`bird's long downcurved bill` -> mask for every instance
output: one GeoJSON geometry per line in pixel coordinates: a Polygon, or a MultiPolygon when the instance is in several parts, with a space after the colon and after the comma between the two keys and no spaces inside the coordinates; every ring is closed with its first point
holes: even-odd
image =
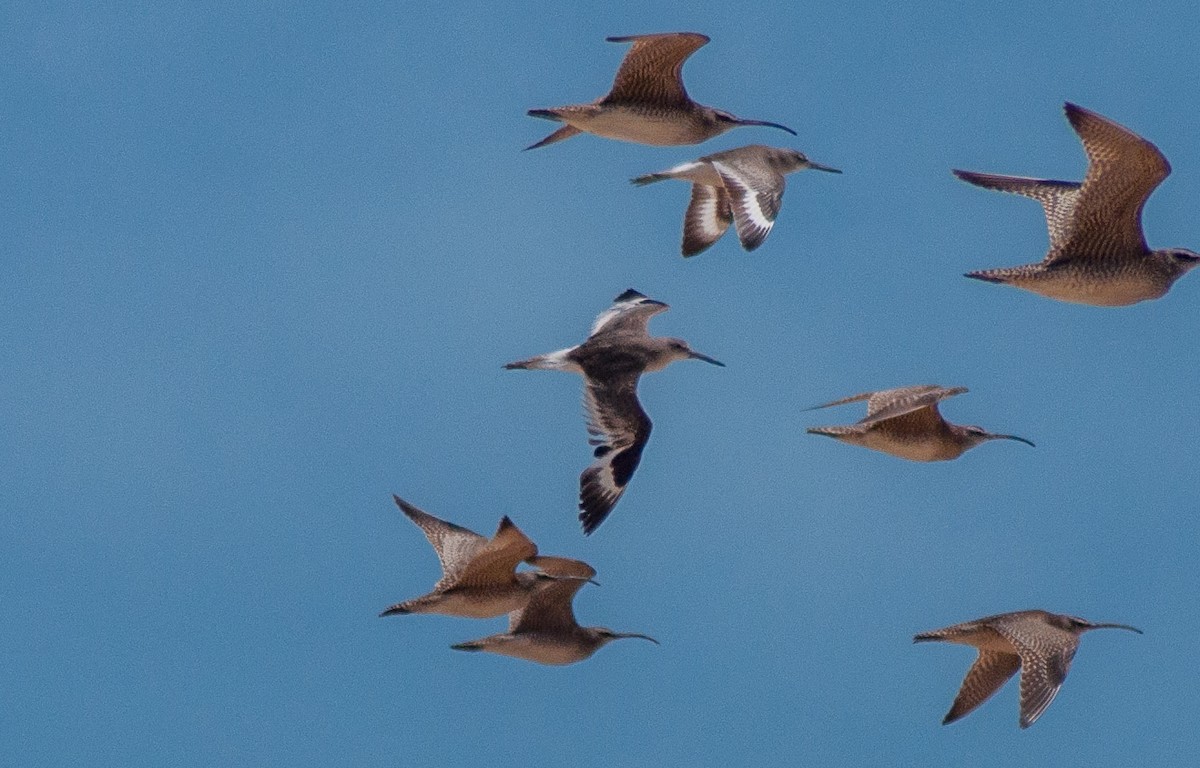
{"type": "Polygon", "coordinates": [[[711,357],[694,351],[689,351],[688,356],[691,359],[696,359],[721,367],[726,367],[725,364],[711,357]]]}
{"type": "Polygon", "coordinates": [[[992,439],[1004,439],[1018,441],[1033,447],[1037,447],[1032,441],[1018,436],[1005,434],[992,434],[988,437],[992,439]]]}
{"type": "Polygon", "coordinates": [[[1128,630],[1140,634],[1144,634],[1142,630],[1129,625],[1113,623],[1094,623],[1087,629],[1110,628],[1114,628],[1128,630]]]}
{"type": "Polygon", "coordinates": [[[612,636],[615,639],[622,639],[635,638],[644,639],[652,642],[657,645],[662,645],[656,639],[646,635],[637,633],[613,633],[612,636]]]}
{"type": "Polygon", "coordinates": [[[839,169],[809,161],[807,168],[831,173],[842,174],[843,172],[839,169]]]}
{"type": "Polygon", "coordinates": [[[737,125],[746,126],[760,126],[773,127],[785,131],[794,136],[798,134],[795,131],[783,125],[777,123],[766,121],[746,119],[740,119],[735,120],[737,125]]]}

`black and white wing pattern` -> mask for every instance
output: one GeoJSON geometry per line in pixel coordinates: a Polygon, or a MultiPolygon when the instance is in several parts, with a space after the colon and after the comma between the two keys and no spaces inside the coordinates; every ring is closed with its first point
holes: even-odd
{"type": "Polygon", "coordinates": [[[750,252],[760,246],[770,232],[781,207],[785,183],[782,175],[770,170],[759,168],[752,174],[738,164],[712,161],[712,165],[719,175],[729,196],[730,204],[739,238],[744,249],[750,252]]]}
{"type": "Polygon", "coordinates": [[[724,187],[716,187],[698,183],[693,183],[690,202],[685,214],[683,232],[682,255],[688,257],[696,255],[707,249],[723,236],[732,221],[732,215],[729,194],[724,187]]]}
{"type": "Polygon", "coordinates": [[[629,333],[643,336],[648,335],[648,322],[651,317],[665,311],[669,308],[667,304],[650,298],[633,289],[628,289],[615,298],[612,306],[597,316],[590,331],[589,339],[601,333],[629,333]]]}
{"type": "Polygon", "coordinates": [[[593,463],[580,475],[580,518],[585,534],[590,534],[604,521],[623,493],[638,465],[652,428],[652,423],[638,401],[636,389],[639,374],[631,373],[623,376],[600,380],[586,379],[584,395],[591,444],[595,446],[593,463]]]}

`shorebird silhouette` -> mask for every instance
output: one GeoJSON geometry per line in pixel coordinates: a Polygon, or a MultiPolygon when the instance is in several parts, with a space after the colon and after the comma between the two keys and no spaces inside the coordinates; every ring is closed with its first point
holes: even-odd
{"type": "Polygon", "coordinates": [[[621,633],[602,627],[581,627],[574,616],[572,602],[575,595],[595,574],[595,570],[585,562],[561,558],[546,570],[559,580],[538,586],[524,608],[510,614],[509,631],[452,646],[454,650],[490,652],[549,665],[566,665],[587,659],[603,646],[616,639],[639,638],[659,644],[654,638],[639,633],[621,633]]]}
{"type": "Polygon", "coordinates": [[[941,400],[969,391],[964,387],[945,388],[934,385],[921,385],[859,394],[807,409],[814,410],[864,400],[868,402],[868,415],[854,425],[813,427],[807,429],[808,433],[830,436],[844,442],[914,461],[925,462],[951,460],[959,457],[966,451],[984,442],[997,439],[1015,440],[1033,446],[1029,440],[1013,435],[990,433],[977,426],[958,425],[947,422],[939,413],[938,404],[941,400]]]}
{"type": "Polygon", "coordinates": [[[524,606],[538,582],[555,580],[543,571],[515,572],[522,560],[540,568],[547,564],[553,567],[560,558],[537,556],[537,546],[506,516],[501,521],[494,537],[489,540],[467,529],[440,519],[393,495],[394,501],[409,519],[421,529],[437,553],[444,574],[429,594],[389,606],[380,616],[416,613],[433,613],[470,618],[489,618],[505,614],[524,606]]]}
{"type": "Polygon", "coordinates": [[[668,309],[668,305],[630,289],[617,296],[612,307],[598,316],[587,339],[580,345],[504,365],[505,369],[544,369],[568,371],[583,374],[590,443],[595,446],[593,463],[580,475],[580,518],[585,534],[590,534],[603,522],[622,495],[640,461],[641,455],[650,435],[652,424],[637,398],[637,384],[642,373],[657,371],[678,360],[696,359],[720,366],[724,363],[694,351],[681,339],[649,336],[647,326],[651,317],[668,309]]]}
{"type": "Polygon", "coordinates": [[[957,696],[942,724],[948,724],[966,716],[995,693],[1020,669],[1020,728],[1028,728],[1040,717],[1057,695],[1065,679],[1083,632],[1102,628],[1120,628],[1141,634],[1141,630],[1123,624],[1093,623],[1080,618],[1037,610],[1029,610],[991,616],[916,635],[913,642],[940,641],[970,645],[978,648],[978,655],[968,672],[957,696]]]}
{"type": "Polygon", "coordinates": [[[652,145],[673,145],[696,144],[739,126],[771,126],[795,135],[792,129],[776,123],[738,118],[727,112],[698,104],[690,99],[683,85],[681,71],[684,62],[691,54],[709,41],[707,36],[694,33],[665,33],[607,38],[609,42],[632,42],[632,46],[619,67],[610,93],[592,103],[529,110],[528,115],[566,123],[563,127],[526,149],[533,149],[564,140],[583,132],[619,140],[652,145]]]}
{"type": "Polygon", "coordinates": [[[762,244],[771,230],[781,206],[785,185],[784,175],[808,168],[840,174],[840,170],[812,162],[800,151],[757,145],[750,145],[702,157],[661,172],[644,175],[630,180],[640,186],[666,179],[675,178],[692,182],[691,201],[685,214],[682,247],[683,257],[693,256],[707,249],[723,235],[732,221],[735,225],[742,247],[749,252],[762,244]]]}
{"type": "Polygon", "coordinates": [[[1089,163],[1083,183],[1007,176],[953,170],[957,178],[982,187],[1028,196],[1042,203],[1050,236],[1050,249],[1041,263],[966,273],[966,277],[1018,287],[1056,300],[1102,306],[1122,306],[1163,296],[1177,279],[1200,263],[1200,254],[1184,249],[1150,250],[1145,241],[1141,220],[1142,209],[1151,192],[1171,173],[1169,164],[1157,147],[1119,124],[1070,102],[1064,105],[1068,119],[1082,141],[1089,163]]]}

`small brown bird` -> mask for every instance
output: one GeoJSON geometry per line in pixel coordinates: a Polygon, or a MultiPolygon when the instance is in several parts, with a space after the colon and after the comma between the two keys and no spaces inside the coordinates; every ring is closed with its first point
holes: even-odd
{"type": "Polygon", "coordinates": [[[869,403],[867,416],[853,425],[813,427],[807,429],[808,433],[830,436],[846,443],[886,453],[913,461],[927,462],[957,459],[966,451],[986,441],[998,439],[1014,440],[1033,446],[1029,440],[1013,435],[990,433],[977,426],[967,426],[948,423],[939,412],[937,403],[951,396],[967,392],[965,387],[944,388],[934,385],[921,385],[859,394],[807,409],[812,410],[865,400],[869,403]]]}
{"type": "Polygon", "coordinates": [[[595,569],[581,561],[560,558],[553,566],[547,566],[546,571],[559,579],[539,586],[523,609],[510,613],[508,633],[493,635],[452,646],[454,650],[487,652],[514,657],[549,665],[566,665],[587,659],[600,648],[615,639],[640,638],[659,644],[654,638],[638,633],[619,633],[603,627],[580,627],[571,608],[574,596],[595,574],[595,569]]]}
{"type": "Polygon", "coordinates": [[[1020,728],[1027,728],[1038,719],[1057,695],[1068,672],[1083,632],[1101,628],[1120,628],[1141,634],[1141,630],[1124,624],[1094,623],[1075,617],[1050,613],[1040,610],[1029,610],[996,615],[915,635],[914,642],[941,641],[975,646],[978,650],[978,656],[966,675],[959,692],[942,724],[948,724],[966,716],[994,694],[1020,669],[1020,728]]]}
{"type": "Polygon", "coordinates": [[[608,42],[634,43],[618,69],[611,91],[593,103],[529,110],[528,115],[566,123],[563,127],[526,149],[533,149],[564,140],[582,132],[624,141],[653,145],[678,145],[699,143],[738,126],[770,126],[795,134],[791,129],[776,123],[738,118],[729,113],[696,103],[690,99],[683,85],[681,71],[684,62],[690,55],[709,41],[707,36],[694,33],[666,33],[607,38],[608,42]]]}
{"type": "Polygon", "coordinates": [[[523,561],[539,567],[547,563],[553,566],[559,558],[537,557],[537,546],[505,515],[495,535],[490,541],[467,529],[434,517],[394,495],[394,502],[424,533],[439,557],[444,574],[429,594],[392,605],[379,615],[384,616],[413,613],[432,613],[471,618],[492,618],[523,607],[538,582],[555,580],[552,576],[540,571],[516,572],[515,568],[523,561]]]}
{"type": "Polygon", "coordinates": [[[781,206],[785,185],[784,174],[809,168],[839,174],[840,170],[813,162],[796,150],[750,145],[709,155],[664,171],[633,178],[632,183],[640,186],[670,178],[692,181],[691,201],[685,214],[682,247],[683,257],[693,256],[707,249],[724,234],[730,223],[734,222],[742,246],[747,252],[756,249],[770,232],[781,206]]]}
{"type": "Polygon", "coordinates": [[[585,534],[590,534],[602,523],[620,498],[638,465],[653,426],[637,398],[637,385],[642,373],[658,371],[677,360],[696,359],[723,367],[723,363],[694,351],[682,339],[648,336],[648,323],[651,317],[668,309],[668,305],[630,289],[616,297],[613,306],[598,316],[587,339],[580,345],[505,365],[505,369],[538,369],[561,370],[583,374],[590,443],[595,446],[593,463],[580,475],[580,518],[585,534]]]}
{"type": "Polygon", "coordinates": [[[1027,196],[1040,202],[1044,208],[1050,240],[1049,250],[1041,263],[966,273],[967,277],[1014,286],[1061,301],[1103,306],[1122,306],[1163,296],[1177,279],[1200,263],[1200,254],[1184,249],[1148,249],[1140,222],[1143,206],[1152,192],[1170,174],[1170,166],[1156,146],[1124,127],[1089,110],[1067,103],[1066,116],[1082,141],[1090,164],[1083,183],[996,175],[954,170],[956,177],[978,186],[1027,196]]]}

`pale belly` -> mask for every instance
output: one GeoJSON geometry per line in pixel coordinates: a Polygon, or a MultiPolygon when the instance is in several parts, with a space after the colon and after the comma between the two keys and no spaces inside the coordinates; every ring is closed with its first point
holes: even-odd
{"type": "Polygon", "coordinates": [[[594,650],[572,640],[538,633],[523,633],[514,635],[499,635],[492,638],[495,642],[485,645],[485,651],[548,665],[565,665],[584,660],[591,656],[594,650]]]}
{"type": "Polygon", "coordinates": [[[926,438],[913,438],[899,439],[883,432],[872,430],[855,440],[855,444],[912,461],[921,462],[943,461],[957,458],[962,452],[957,445],[945,442],[933,436],[926,438]]]}
{"type": "Polygon", "coordinates": [[[454,591],[444,594],[436,601],[417,612],[438,614],[469,618],[494,618],[522,608],[528,600],[528,592],[517,589],[498,591],[490,591],[485,593],[468,591],[454,591]]]}
{"type": "Polygon", "coordinates": [[[1159,298],[1166,293],[1170,286],[1156,276],[1133,269],[1116,270],[1112,271],[1080,270],[1068,268],[1053,270],[1012,280],[1010,284],[1049,298],[1067,302],[1099,306],[1125,306],[1140,302],[1159,298]]]}
{"type": "Polygon", "coordinates": [[[579,114],[566,116],[565,121],[582,130],[602,137],[650,145],[664,146],[695,144],[707,137],[697,133],[698,128],[685,112],[675,116],[664,114],[646,114],[626,109],[609,107],[590,114],[579,114]]]}

